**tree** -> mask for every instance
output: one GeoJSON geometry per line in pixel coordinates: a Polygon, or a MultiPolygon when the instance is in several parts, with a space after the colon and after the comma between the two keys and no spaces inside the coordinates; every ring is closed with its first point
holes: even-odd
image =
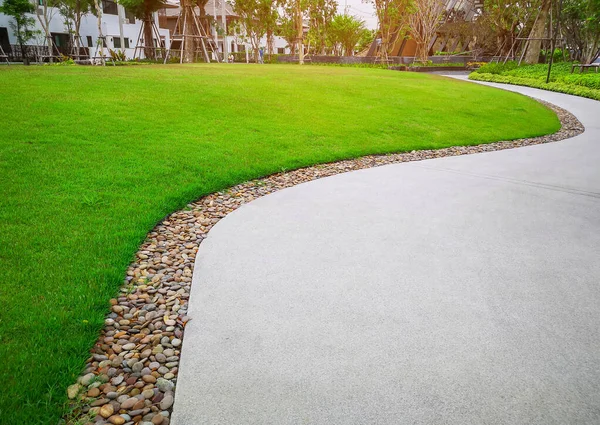
{"type": "Polygon", "coordinates": [[[354,53],[354,49],[366,30],[364,21],[349,15],[336,15],[332,21],[330,27],[330,38],[334,46],[339,45],[339,52],[347,56],[352,56],[354,53]]]}
{"type": "Polygon", "coordinates": [[[408,18],[412,10],[412,6],[413,0],[370,0],[374,6],[378,21],[380,38],[380,46],[378,54],[381,59],[387,62],[390,48],[393,38],[405,38],[409,29],[408,22],[408,18]]]}
{"type": "Polygon", "coordinates": [[[482,24],[481,28],[484,28],[493,33],[496,39],[496,46],[497,52],[501,55],[509,55],[515,42],[516,34],[523,28],[521,34],[526,36],[529,32],[524,27],[528,25],[531,20],[535,18],[534,7],[535,1],[524,2],[521,0],[484,0],[483,11],[483,16],[476,21],[482,24]]]}
{"type": "Polygon", "coordinates": [[[289,43],[291,50],[297,52],[298,56],[299,64],[304,64],[304,19],[309,7],[309,0],[280,0],[279,4],[282,8],[283,14],[280,23],[280,33],[289,43]],[[294,48],[291,47],[294,43],[295,44],[294,48]]]}
{"type": "Polygon", "coordinates": [[[35,13],[45,35],[47,45],[48,49],[49,59],[53,63],[54,45],[52,37],[50,30],[50,24],[53,17],[56,12],[58,4],[58,0],[38,0],[41,7],[35,7],[35,13]]]}
{"type": "Polygon", "coordinates": [[[74,41],[76,48],[76,50],[79,54],[80,46],[80,34],[81,18],[86,15],[95,12],[94,7],[93,0],[60,0],[58,4],[59,12],[63,17],[68,32],[74,36],[74,41]]]}
{"type": "Polygon", "coordinates": [[[368,30],[363,31],[357,47],[359,51],[362,51],[369,48],[372,44],[376,37],[376,30],[370,30],[366,29],[368,30]]]}
{"type": "Polygon", "coordinates": [[[273,0],[235,0],[233,7],[235,12],[239,15],[241,24],[243,25],[246,35],[250,41],[253,51],[255,60],[258,61],[258,52],[260,45],[260,40],[267,34],[267,44],[271,44],[270,48],[272,52],[272,38],[275,30],[278,15],[276,5],[273,0]]]}
{"type": "Polygon", "coordinates": [[[338,5],[337,0],[308,0],[308,12],[309,28],[307,36],[309,41],[309,45],[312,45],[314,50],[318,54],[325,54],[329,27],[336,13],[338,5]]]}
{"type": "Polygon", "coordinates": [[[410,35],[416,41],[416,60],[422,62],[428,62],[430,43],[441,23],[441,19],[445,9],[445,4],[443,0],[414,0],[413,12],[409,16],[410,35]]]}
{"type": "Polygon", "coordinates": [[[551,0],[541,0],[541,3],[539,11],[529,35],[530,39],[528,43],[527,51],[523,61],[529,64],[538,64],[542,45],[542,39],[546,33],[547,25],[549,22],[548,18],[551,5],[551,0]]]}
{"type": "MultiPolygon", "coordinates": [[[[138,18],[143,21],[144,33],[143,35],[145,47],[144,52],[145,57],[152,60],[156,59],[156,51],[153,45],[154,36],[153,31],[153,13],[165,6],[162,0],[118,0],[120,4],[126,8],[138,18]]],[[[160,43],[160,39],[156,41],[160,43]]]]}
{"type": "Polygon", "coordinates": [[[296,52],[296,47],[297,47],[295,42],[297,33],[294,20],[289,16],[285,16],[280,17],[279,23],[275,31],[275,35],[282,37],[288,44],[290,51],[291,55],[294,55],[296,52]]]}
{"type": "Polygon", "coordinates": [[[14,22],[10,23],[11,27],[16,35],[18,44],[20,46],[22,57],[25,58],[27,53],[26,44],[35,34],[35,32],[31,27],[35,24],[35,20],[27,15],[29,13],[34,13],[34,5],[27,0],[4,0],[4,3],[0,5],[0,12],[8,16],[12,17],[14,22]]]}
{"type": "Polygon", "coordinates": [[[561,22],[564,30],[563,32],[568,44],[571,49],[573,58],[585,63],[591,63],[600,56],[600,0],[563,0],[563,8],[561,22]]]}

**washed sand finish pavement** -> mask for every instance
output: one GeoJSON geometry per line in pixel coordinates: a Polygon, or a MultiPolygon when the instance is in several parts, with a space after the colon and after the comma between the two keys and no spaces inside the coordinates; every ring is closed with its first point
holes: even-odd
{"type": "Polygon", "coordinates": [[[220,221],[201,245],[195,267],[188,315],[193,319],[186,327],[172,425],[222,424],[600,424],[600,102],[517,86],[495,85],[551,102],[574,113],[587,129],[581,136],[559,142],[495,152],[391,165],[332,176],[286,189],[249,203],[220,221]]]}

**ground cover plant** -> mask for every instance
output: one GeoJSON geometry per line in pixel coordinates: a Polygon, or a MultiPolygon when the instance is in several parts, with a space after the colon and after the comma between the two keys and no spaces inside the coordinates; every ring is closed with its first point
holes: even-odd
{"type": "Polygon", "coordinates": [[[582,73],[577,69],[571,74],[571,62],[561,62],[553,65],[550,77],[549,83],[546,83],[548,64],[543,64],[518,66],[514,61],[505,63],[491,63],[483,66],[471,73],[469,78],[475,80],[522,85],[554,91],[600,100],[600,73],[589,70],[582,73]]]}
{"type": "Polygon", "coordinates": [[[0,179],[2,186],[0,213],[0,383],[0,424],[55,424],[63,412],[67,386],[76,380],[101,327],[111,299],[124,279],[125,269],[148,231],[164,216],[201,196],[253,178],[308,165],[370,154],[474,144],[540,135],[556,131],[560,125],[555,115],[537,102],[517,94],[435,76],[358,68],[237,65],[216,64],[212,65],[120,67],[5,67],[0,69],[0,179]]]}

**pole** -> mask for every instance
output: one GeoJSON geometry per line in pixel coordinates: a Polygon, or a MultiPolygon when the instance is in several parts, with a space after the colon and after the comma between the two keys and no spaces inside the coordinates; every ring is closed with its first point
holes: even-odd
{"type": "Polygon", "coordinates": [[[551,71],[551,70],[553,63],[554,51],[557,33],[559,32],[560,24],[560,20],[562,8],[562,0],[559,0],[558,11],[557,15],[556,30],[555,30],[551,40],[551,54],[549,62],[548,70],[547,75],[546,82],[548,85],[550,77],[551,71]]]}
{"type": "Polygon", "coordinates": [[[298,56],[299,64],[302,65],[304,64],[303,35],[303,23],[301,7],[301,0],[296,0],[297,35],[298,47],[298,56]]]}
{"type": "Polygon", "coordinates": [[[221,12],[223,31],[223,46],[224,62],[227,63],[229,59],[228,45],[226,36],[227,34],[226,11],[226,0],[221,0],[221,12]]]}
{"type": "Polygon", "coordinates": [[[125,51],[124,32],[123,28],[123,24],[125,17],[125,11],[124,7],[120,4],[117,4],[118,10],[119,29],[119,33],[120,43],[122,51],[125,51]]]}

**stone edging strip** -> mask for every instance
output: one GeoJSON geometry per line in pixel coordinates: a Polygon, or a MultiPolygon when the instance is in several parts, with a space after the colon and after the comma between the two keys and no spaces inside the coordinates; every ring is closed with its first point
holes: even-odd
{"type": "Polygon", "coordinates": [[[180,354],[185,325],[189,319],[186,315],[196,254],[199,246],[210,230],[219,220],[245,203],[285,188],[313,180],[350,171],[398,163],[508,149],[557,141],[576,136],[584,131],[584,127],[571,113],[546,102],[541,102],[557,113],[562,125],[561,129],[552,135],[472,146],[463,146],[385,155],[376,155],[315,166],[277,174],[240,184],[223,191],[208,195],[188,205],[187,209],[172,213],[150,232],[127,271],[127,275],[118,297],[110,300],[111,309],[99,338],[92,350],[83,373],[67,391],[71,404],[70,412],[65,419],[66,424],[122,424],[168,425],[174,400],[180,354]]]}

